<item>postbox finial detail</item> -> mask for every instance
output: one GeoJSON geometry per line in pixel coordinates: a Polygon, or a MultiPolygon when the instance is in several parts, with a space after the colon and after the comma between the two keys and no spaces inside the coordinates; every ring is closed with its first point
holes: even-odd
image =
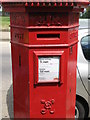
{"type": "Polygon", "coordinates": [[[72,6],[75,4],[71,3],[71,7],[72,6]]]}
{"type": "Polygon", "coordinates": [[[39,6],[40,5],[38,1],[37,6],[39,6]]]}
{"type": "Polygon", "coordinates": [[[51,3],[49,3],[49,6],[51,6],[51,3]]]}
{"type": "Polygon", "coordinates": [[[31,6],[34,6],[33,2],[32,4],[31,2],[31,6]]]}
{"type": "Polygon", "coordinates": [[[57,6],[57,3],[54,3],[54,6],[57,6]]]}
{"type": "Polygon", "coordinates": [[[66,3],[66,6],[68,6],[68,3],[66,3]]]}
{"type": "Polygon", "coordinates": [[[45,3],[43,3],[43,6],[45,6],[45,3]]]}
{"type": "Polygon", "coordinates": [[[26,1],[25,6],[28,6],[28,3],[26,1]]]}
{"type": "Polygon", "coordinates": [[[60,6],[62,6],[62,3],[60,3],[60,6]]]}

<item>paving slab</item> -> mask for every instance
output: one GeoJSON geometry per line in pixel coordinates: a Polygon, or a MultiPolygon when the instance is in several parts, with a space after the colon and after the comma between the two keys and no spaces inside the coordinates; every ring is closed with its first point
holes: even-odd
{"type": "Polygon", "coordinates": [[[10,32],[8,31],[0,31],[0,41],[9,41],[10,39],[10,32]]]}

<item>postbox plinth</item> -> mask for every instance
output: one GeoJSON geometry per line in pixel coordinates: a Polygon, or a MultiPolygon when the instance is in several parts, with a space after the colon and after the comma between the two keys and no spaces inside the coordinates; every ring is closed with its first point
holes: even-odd
{"type": "Polygon", "coordinates": [[[14,103],[14,117],[17,118],[74,118],[75,114],[75,102],[76,96],[75,98],[76,90],[76,76],[77,54],[78,33],[79,21],[79,12],[83,10],[82,5],[87,5],[89,2],[77,2],[46,2],[48,3],[42,2],[35,2],[12,3],[3,3],[5,10],[10,12],[10,17],[11,37],[12,59],[13,81],[14,103]]]}

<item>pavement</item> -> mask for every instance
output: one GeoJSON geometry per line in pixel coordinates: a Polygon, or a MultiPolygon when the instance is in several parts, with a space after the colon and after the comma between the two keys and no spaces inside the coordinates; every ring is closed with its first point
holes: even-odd
{"type": "Polygon", "coordinates": [[[13,118],[13,92],[12,77],[12,69],[11,56],[11,52],[10,37],[10,32],[4,32],[0,31],[0,119],[4,118],[8,118],[8,120],[10,120],[10,118],[13,118]]]}
{"type": "Polygon", "coordinates": [[[1,31],[0,29],[0,41],[10,41],[10,32],[8,31],[1,31]]]}

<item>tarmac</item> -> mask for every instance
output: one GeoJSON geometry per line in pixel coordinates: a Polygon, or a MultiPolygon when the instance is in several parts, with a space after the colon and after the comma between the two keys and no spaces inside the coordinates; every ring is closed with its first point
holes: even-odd
{"type": "Polygon", "coordinates": [[[9,119],[13,118],[13,92],[12,77],[12,67],[11,56],[11,52],[10,37],[10,32],[2,31],[4,32],[0,31],[0,119],[5,120],[3,119],[7,120],[11,120],[9,119]]]}

